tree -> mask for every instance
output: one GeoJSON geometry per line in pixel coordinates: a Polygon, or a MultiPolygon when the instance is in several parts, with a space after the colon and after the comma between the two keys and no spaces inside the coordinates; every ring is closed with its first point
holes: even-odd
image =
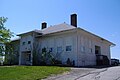
{"type": "MultiPolygon", "coordinates": [[[[39,55],[40,50],[39,45],[38,43],[34,43],[33,46],[33,65],[39,65],[39,59],[40,53],[39,55]]],[[[32,48],[31,47],[31,49],[32,49],[32,48]]]]}
{"type": "Polygon", "coordinates": [[[12,43],[6,43],[5,46],[6,44],[6,48],[5,59],[4,64],[7,65],[17,65],[18,63],[18,55],[19,57],[18,53],[18,49],[16,52],[15,47],[12,43]]]}
{"type": "Polygon", "coordinates": [[[0,56],[6,56],[4,53],[8,50],[4,48],[6,47],[4,47],[6,43],[9,43],[12,36],[13,36],[13,32],[11,32],[9,28],[8,30],[5,26],[5,22],[6,22],[8,18],[2,17],[0,17],[0,44],[4,44],[4,46],[2,45],[0,45],[0,56]]]}
{"type": "Polygon", "coordinates": [[[2,17],[0,17],[0,42],[3,43],[9,42],[11,37],[13,36],[13,33],[9,30],[11,29],[7,29],[5,26],[5,22],[6,22],[8,18],[2,17]]]}
{"type": "Polygon", "coordinates": [[[50,51],[46,51],[48,50],[44,47],[45,48],[42,48],[41,61],[42,65],[47,65],[47,63],[52,61],[53,57],[52,53],[50,51]]]}

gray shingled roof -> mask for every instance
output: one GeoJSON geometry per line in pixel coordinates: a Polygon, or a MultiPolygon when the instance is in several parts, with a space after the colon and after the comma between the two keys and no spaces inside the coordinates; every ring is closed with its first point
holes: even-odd
{"type": "MultiPolygon", "coordinates": [[[[63,24],[60,24],[52,26],[49,27],[41,30],[35,30],[24,33],[18,35],[18,36],[29,33],[33,32],[40,33],[44,35],[45,35],[58,32],[69,30],[71,30],[77,28],[73,26],[65,23],[61,23],[63,24]]],[[[83,29],[78,27],[77,29],[79,29],[88,33],[95,36],[105,40],[106,41],[112,44],[112,45],[116,45],[111,42],[105,39],[94,34],[83,29]]],[[[41,34],[41,36],[42,36],[42,35],[41,34]]]]}
{"type": "Polygon", "coordinates": [[[62,31],[73,29],[77,28],[73,26],[65,23],[61,23],[63,24],[60,24],[52,26],[49,27],[41,30],[37,30],[37,29],[27,32],[19,34],[18,35],[18,36],[29,33],[34,32],[45,34],[48,34],[62,31]]]}
{"type": "Polygon", "coordinates": [[[69,25],[65,23],[61,23],[63,24],[60,24],[52,26],[49,27],[41,30],[42,34],[47,34],[57,32],[68,30],[73,29],[77,28],[76,27],[69,25]]]}
{"type": "MultiPolygon", "coordinates": [[[[76,28],[76,27],[73,26],[65,23],[63,23],[61,24],[52,26],[44,29],[40,30],[44,36],[44,34],[48,34],[62,31],[71,30],[76,28]]],[[[102,39],[112,44],[112,45],[116,45],[115,44],[99,36],[85,30],[79,27],[78,26],[77,29],[79,29],[88,33],[92,35],[102,39]]]]}

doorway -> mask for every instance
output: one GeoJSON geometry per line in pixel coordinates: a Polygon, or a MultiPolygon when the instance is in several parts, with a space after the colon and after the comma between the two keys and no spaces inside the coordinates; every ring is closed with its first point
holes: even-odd
{"type": "Polygon", "coordinates": [[[22,58],[21,59],[23,65],[31,65],[32,63],[31,64],[32,57],[31,59],[32,54],[31,56],[31,51],[23,51],[21,55],[22,58]]]}
{"type": "Polygon", "coordinates": [[[96,55],[100,55],[101,53],[101,47],[100,46],[96,46],[95,44],[95,53],[96,55]]]}

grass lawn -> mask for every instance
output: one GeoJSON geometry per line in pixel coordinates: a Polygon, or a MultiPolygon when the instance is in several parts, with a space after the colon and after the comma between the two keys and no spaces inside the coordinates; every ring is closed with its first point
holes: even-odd
{"type": "Polygon", "coordinates": [[[62,67],[50,66],[0,66],[0,80],[40,80],[47,77],[48,76],[50,76],[52,74],[57,74],[62,73],[66,71],[69,71],[71,69],[62,67]]]}

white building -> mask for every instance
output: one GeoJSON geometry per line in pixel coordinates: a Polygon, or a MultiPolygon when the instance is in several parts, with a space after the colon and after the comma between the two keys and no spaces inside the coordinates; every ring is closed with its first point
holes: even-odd
{"type": "Polygon", "coordinates": [[[52,26],[51,26],[47,28],[47,23],[42,23],[42,29],[40,30],[35,30],[28,32],[17,35],[20,36],[20,43],[19,60],[19,65],[32,65],[33,59],[33,51],[35,47],[35,44],[37,44],[37,49],[39,49],[39,54],[41,54],[43,48],[47,48],[46,49],[51,51],[53,56],[55,57],[59,60],[62,61],[62,64],[66,64],[66,62],[68,59],[69,58],[72,63],[74,61],[75,66],[83,66],[94,65],[98,64],[102,62],[103,63],[107,61],[109,64],[110,62],[111,56],[110,51],[110,47],[114,45],[113,43],[96,35],[89,32],[85,30],[80,28],[81,27],[77,27],[77,16],[76,14],[72,14],[71,17],[71,25],[64,23],[52,26]],[[97,61],[98,59],[98,63],[97,61]]]}

